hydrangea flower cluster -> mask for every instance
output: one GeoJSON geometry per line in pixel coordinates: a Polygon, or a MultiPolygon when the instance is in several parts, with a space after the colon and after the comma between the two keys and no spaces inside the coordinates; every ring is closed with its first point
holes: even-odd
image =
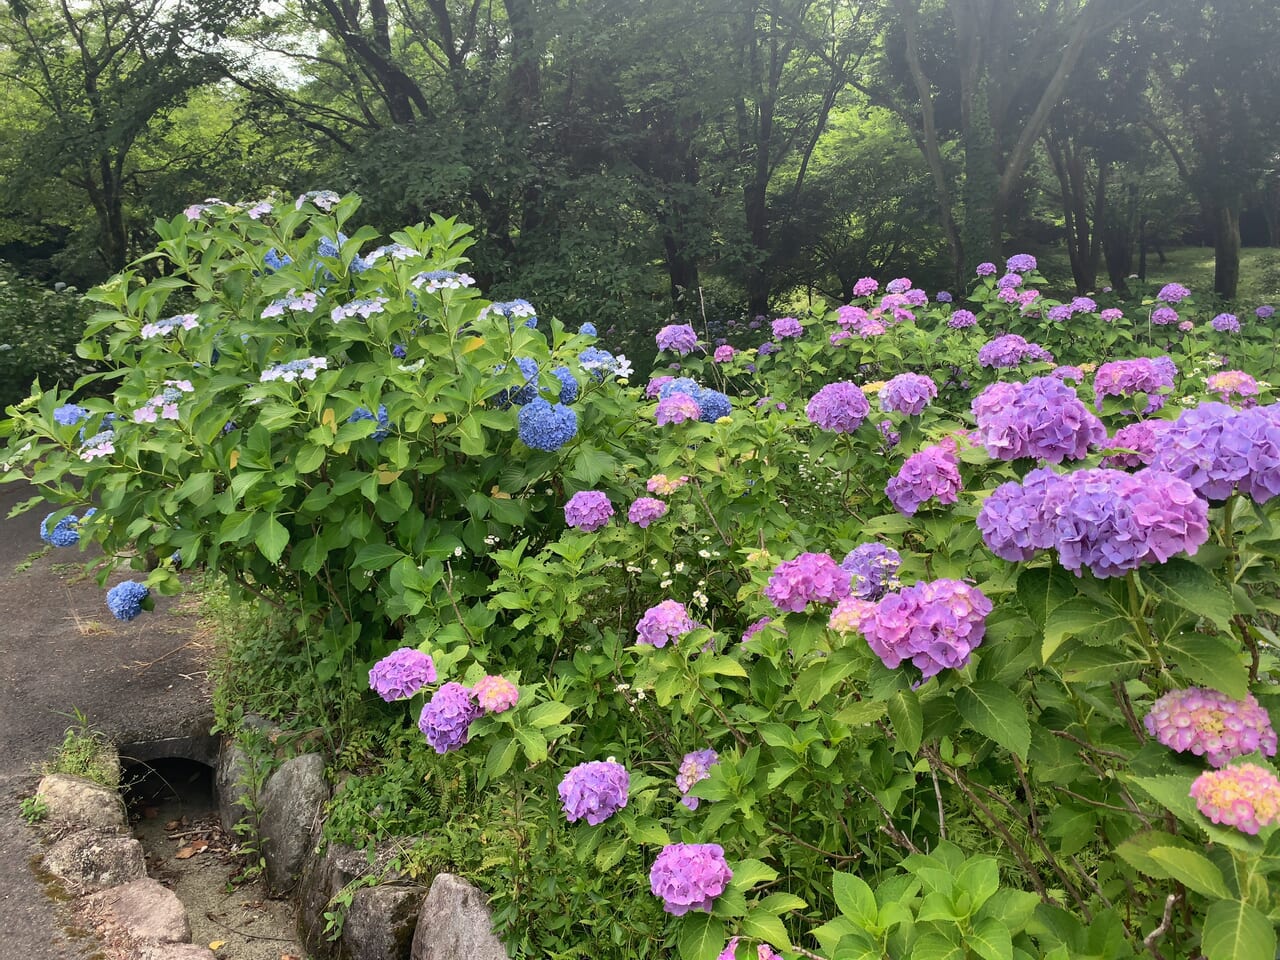
{"type": "Polygon", "coordinates": [[[879,393],[880,408],[886,412],[898,412],[912,416],[919,415],[930,402],[937,397],[937,387],[933,380],[925,375],[909,372],[897,375],[887,382],[879,393]]]}
{"type": "Polygon", "coordinates": [[[896,574],[901,565],[901,556],[897,551],[877,542],[869,542],[860,545],[846,555],[839,566],[851,576],[852,596],[869,600],[877,600],[888,591],[900,587],[896,574]]]}
{"type": "Polygon", "coordinates": [[[1014,482],[1001,485],[984,503],[976,522],[988,547],[999,557],[1013,561],[1028,559],[1038,550],[1056,547],[1063,566],[1079,575],[1086,565],[1097,578],[1120,576],[1147,563],[1162,563],[1181,551],[1193,554],[1208,537],[1208,507],[1188,483],[1167,472],[1149,468],[1132,474],[1100,467],[1060,476],[1047,469],[1030,472],[1021,484],[1014,482]]]}
{"type": "Polygon", "coordinates": [[[134,619],[142,612],[143,604],[150,596],[149,588],[143,584],[132,580],[127,580],[110,589],[106,595],[106,604],[115,618],[124,621],[130,621],[134,619]]]}
{"type": "Polygon", "coordinates": [[[993,458],[1007,460],[1026,458],[1043,459],[1054,463],[1086,457],[1090,447],[1106,439],[1106,431],[1101,422],[1079,399],[1075,391],[1055,377],[1036,377],[1024,383],[998,382],[987,387],[972,401],[971,408],[977,423],[976,438],[993,458]]]}
{"type": "Polygon", "coordinates": [[[782,317],[772,321],[771,328],[773,337],[777,339],[800,338],[803,334],[804,330],[802,325],[798,319],[793,317],[782,317]]]}
{"type": "Polygon", "coordinates": [[[985,277],[994,276],[997,271],[996,265],[991,262],[984,262],[977,265],[975,272],[978,277],[985,277]]]}
{"type": "Polygon", "coordinates": [[[615,512],[614,508],[606,494],[600,491],[590,490],[576,492],[566,503],[564,509],[566,525],[587,532],[594,532],[604,527],[615,512]]]}
{"type": "Polygon", "coordinates": [[[949,579],[919,582],[896,593],[888,593],[874,605],[862,600],[859,607],[849,606],[858,620],[858,627],[871,648],[888,668],[895,669],[909,659],[927,680],[945,669],[961,669],[985,636],[985,620],[993,608],[991,601],[978,589],[960,581],[949,579]]]}
{"type": "Polygon", "coordinates": [[[1242,406],[1252,406],[1256,401],[1259,391],[1259,385],[1256,379],[1244,371],[1232,370],[1213,373],[1206,379],[1206,385],[1209,392],[1218,394],[1223,403],[1230,403],[1234,400],[1238,400],[1242,406]]]}
{"type": "MultiPolygon", "coordinates": [[[[418,258],[423,255],[414,247],[397,242],[380,245],[363,258],[368,265],[373,264],[384,257],[388,257],[394,261],[403,261],[413,258],[418,258]]],[[[435,271],[439,273],[452,273],[452,271],[435,271]]],[[[421,286],[412,280],[414,286],[421,286]]]]}
{"type": "Polygon", "coordinates": [[[697,402],[692,396],[682,393],[674,393],[660,399],[655,412],[656,423],[660,426],[670,425],[699,420],[703,414],[697,402]]]}
{"type": "Polygon", "coordinates": [[[737,352],[733,346],[726,344],[722,344],[717,346],[713,354],[713,361],[717,363],[725,363],[731,361],[737,352]]]}
{"type": "Polygon", "coordinates": [[[1280,407],[1273,405],[1237,410],[1225,404],[1210,401],[1182,412],[1177,421],[1165,428],[1152,466],[1169,472],[1185,480],[1202,496],[1211,500],[1225,500],[1235,489],[1261,504],[1280,493],[1280,407]]]}
{"type": "MultiPolygon", "coordinates": [[[[39,532],[40,539],[47,544],[59,548],[75,546],[81,541],[78,527],[82,519],[74,515],[68,515],[59,520],[50,529],[49,522],[55,514],[50,512],[42,521],[39,532]]],[[[90,508],[85,514],[83,519],[87,520],[96,512],[96,508],[90,508]]]]}
{"type": "Polygon", "coordinates": [[[1028,341],[1018,334],[1006,334],[987,342],[978,351],[978,361],[980,366],[988,368],[1006,368],[1019,366],[1026,361],[1054,363],[1053,355],[1039,345],[1028,341]]]}
{"type": "Polygon", "coordinates": [[[1180,318],[1176,310],[1170,306],[1164,305],[1153,310],[1150,319],[1152,324],[1163,326],[1173,325],[1179,323],[1180,318]]]}
{"type": "Polygon", "coordinates": [[[1032,255],[1024,253],[1020,253],[1014,255],[1009,258],[1006,265],[1006,269],[1018,273],[1028,273],[1037,270],[1037,259],[1032,255]]]}
{"type": "Polygon", "coordinates": [[[1102,320],[1107,323],[1113,323],[1118,321],[1123,318],[1123,311],[1117,308],[1106,308],[1099,315],[1102,320]]]}
{"type": "Polygon", "coordinates": [[[848,381],[838,381],[824,386],[812,397],[806,407],[806,415],[811,422],[822,429],[842,433],[852,433],[860,426],[870,412],[870,404],[863,392],[856,384],[848,381]]]}
{"type": "Polygon", "coordinates": [[[942,504],[956,503],[961,487],[957,447],[953,440],[949,439],[926,447],[906,459],[896,476],[888,481],[885,490],[896,510],[907,515],[913,515],[925,501],[935,498],[942,504]]]}
{"type": "Polygon", "coordinates": [[[630,376],[633,371],[630,363],[624,355],[620,354],[616,356],[609,352],[596,347],[587,347],[577,355],[577,359],[580,366],[597,382],[603,382],[607,375],[625,379],[630,376]]]}
{"type": "MultiPolygon", "coordinates": [[[[735,936],[730,938],[724,950],[718,955],[717,960],[739,960],[737,952],[741,937],[735,936]]],[[[771,945],[764,943],[757,944],[756,960],[782,960],[781,955],[774,950],[771,945]]]]}
{"type": "Polygon", "coordinates": [[[1267,756],[1276,756],[1277,738],[1267,713],[1250,693],[1243,701],[1234,700],[1216,690],[1193,687],[1168,693],[1156,700],[1143,721],[1147,731],[1161,743],[1178,752],[1187,752],[1204,757],[1212,767],[1221,768],[1237,757],[1259,751],[1267,756]]]}
{"type": "Polygon", "coordinates": [[[698,797],[690,796],[688,794],[693,785],[702,780],[709,778],[711,767],[718,762],[718,753],[713,749],[708,748],[687,753],[683,758],[677,773],[675,783],[682,796],[681,803],[690,810],[697,810],[700,801],[698,797]]]}
{"type": "Polygon", "coordinates": [[[430,656],[414,648],[399,648],[377,662],[369,672],[369,685],[383,700],[389,703],[412,696],[425,686],[436,682],[437,674],[433,660],[430,656]]]}
{"type": "Polygon", "coordinates": [[[88,462],[100,457],[105,457],[115,452],[114,442],[115,436],[115,430],[107,429],[101,431],[84,441],[80,448],[79,454],[82,460],[88,462]]]}
{"type": "Polygon", "coordinates": [[[670,324],[661,328],[655,336],[656,343],[659,351],[669,350],[682,356],[687,355],[698,347],[698,335],[692,326],[688,324],[670,324]]]}
{"type": "Polygon", "coordinates": [[[744,631],[741,637],[741,642],[746,643],[767,626],[773,622],[773,617],[766,616],[753,621],[744,631]]]}
{"type": "Polygon", "coordinates": [[[486,713],[492,714],[504,712],[517,704],[519,696],[519,691],[515,684],[501,675],[485,675],[472,686],[472,693],[478,706],[486,713]]]}
{"type": "Polygon", "coordinates": [[[511,301],[490,303],[480,311],[479,320],[495,314],[507,318],[509,329],[514,330],[515,321],[523,318],[524,326],[532,329],[537,327],[538,321],[535,309],[530,302],[524,299],[518,298],[511,301]]]}
{"type": "Polygon", "coordinates": [[[723,893],[733,876],[720,845],[677,843],[665,845],[650,869],[651,892],[663,901],[664,911],[676,916],[682,916],[691,910],[710,912],[715,898],[723,893]]]}
{"type": "Polygon", "coordinates": [[[286,309],[298,312],[314,312],[318,306],[318,294],[314,292],[305,292],[301,295],[297,295],[296,291],[291,289],[285,297],[275,300],[264,308],[261,315],[262,319],[283,316],[286,309]]]}
{"type": "Polygon", "coordinates": [[[732,412],[732,403],[726,395],[713,389],[703,387],[689,377],[666,379],[656,390],[660,400],[656,417],[659,424],[682,422],[686,419],[696,419],[712,424],[722,417],[730,416],[732,412]],[[669,402],[664,409],[663,403],[681,395],[691,398],[699,409],[696,416],[691,417],[692,407],[681,401],[669,402]]]}
{"type": "Polygon", "coordinates": [[[521,408],[518,417],[518,437],[530,448],[553,453],[576,436],[578,429],[577,415],[571,408],[561,403],[552,404],[539,396],[521,408]]]}
{"type": "Polygon", "coordinates": [[[179,416],[178,403],[183,393],[195,391],[190,381],[166,381],[166,387],[158,394],[149,399],[145,404],[134,411],[133,420],[137,423],[154,423],[159,419],[177,420],[179,416]]]}
{"type": "Polygon", "coordinates": [[[833,604],[851,594],[851,574],[842,569],[831,556],[825,553],[806,552],[791,560],[780,562],[772,572],[763,594],[780,610],[787,612],[802,612],[809,602],[833,604]]]}
{"type": "Polygon", "coordinates": [[[356,299],[344,305],[335,306],[331,311],[331,318],[334,324],[351,317],[358,317],[367,321],[372,315],[385,312],[385,304],[391,301],[385,297],[373,297],[356,299]]]}
{"type": "Polygon", "coordinates": [[[90,417],[90,411],[86,408],[73,403],[68,403],[55,408],[53,415],[55,422],[63,426],[72,426],[90,417]]]}
{"type": "Polygon", "coordinates": [[[159,336],[168,336],[179,329],[191,330],[199,327],[198,315],[191,313],[168,317],[154,322],[145,323],[141,328],[140,333],[141,339],[149,339],[159,336]]]}
{"type": "Polygon", "coordinates": [[[304,193],[298,197],[295,203],[295,209],[300,210],[305,203],[309,202],[323,212],[329,212],[337,205],[341,198],[336,192],[329,190],[319,190],[304,193]]]}
{"type": "Polygon", "coordinates": [[[672,641],[698,628],[699,624],[690,617],[684,604],[670,599],[661,602],[646,610],[637,624],[637,643],[662,648],[672,641]]]}
{"type": "Polygon", "coordinates": [[[1241,327],[1239,319],[1233,314],[1226,313],[1222,313],[1215,316],[1211,321],[1211,326],[1215,331],[1222,332],[1236,333],[1240,331],[1241,327]]]}
{"type": "Polygon", "coordinates": [[[437,753],[443,754],[459,748],[468,742],[470,724],[482,715],[483,711],[477,703],[470,689],[455,681],[451,681],[438,688],[422,710],[418,723],[420,730],[437,753]]]}
{"type": "Polygon", "coordinates": [[[552,373],[560,383],[559,402],[563,404],[570,404],[578,398],[581,388],[580,384],[573,374],[569,367],[562,365],[552,369],[552,373]]]}
{"type": "Polygon", "coordinates": [[[1214,823],[1231,826],[1247,834],[1256,835],[1262,827],[1275,823],[1280,816],[1280,781],[1272,771],[1258,765],[1246,763],[1201,774],[1192,784],[1190,795],[1196,800],[1197,808],[1214,823]]]}
{"type": "Polygon", "coordinates": [[[380,442],[390,436],[390,422],[386,405],[380,404],[376,415],[365,407],[358,407],[348,418],[349,424],[369,420],[376,421],[376,428],[370,435],[371,439],[380,442]]]}
{"type": "Polygon", "coordinates": [[[856,281],[852,290],[852,296],[857,297],[866,297],[875,294],[879,289],[879,285],[878,281],[870,277],[864,277],[856,281]]]}
{"type": "Polygon", "coordinates": [[[1268,319],[1273,316],[1275,312],[1275,307],[1268,305],[1261,305],[1255,309],[1255,316],[1259,319],[1268,319]]]}
{"type": "Polygon", "coordinates": [[[1159,434],[1168,422],[1157,420],[1139,420],[1123,427],[1107,442],[1103,446],[1108,449],[1134,451],[1130,453],[1114,453],[1102,458],[1101,466],[1113,468],[1140,468],[1150,465],[1155,456],[1159,434]]]}
{"type": "Polygon", "coordinates": [[[939,303],[952,303],[954,299],[952,294],[948,291],[944,290],[938,290],[934,299],[939,303]]]}
{"type": "Polygon", "coordinates": [[[952,313],[948,319],[947,324],[951,329],[965,329],[974,326],[977,321],[976,316],[970,311],[966,309],[958,309],[952,313]]]}
{"type": "Polygon", "coordinates": [[[1156,299],[1162,302],[1174,305],[1191,296],[1191,292],[1186,286],[1175,282],[1164,285],[1156,295],[1156,299]]]}
{"type": "Polygon", "coordinates": [[[630,782],[629,774],[624,766],[611,759],[604,761],[593,761],[579,764],[568,771],[557,788],[568,823],[573,823],[584,818],[590,826],[597,826],[627,805],[630,782]]]}
{"type": "Polygon", "coordinates": [[[327,368],[327,357],[309,357],[272,365],[260,374],[260,382],[268,382],[280,380],[290,383],[300,380],[315,380],[319,371],[327,368]]]}
{"type": "Polygon", "coordinates": [[[1101,412],[1104,397],[1111,396],[1127,399],[1139,393],[1147,395],[1147,405],[1143,413],[1152,413],[1164,406],[1165,394],[1172,390],[1177,370],[1172,360],[1167,355],[1155,358],[1144,357],[1112,361],[1100,365],[1095,373],[1094,384],[1095,408],[1101,412]]]}
{"type": "Polygon", "coordinates": [[[647,481],[646,487],[649,492],[664,496],[668,496],[675,493],[689,482],[689,478],[685,476],[671,478],[664,474],[656,474],[647,481]]]}
{"type": "Polygon", "coordinates": [[[664,501],[650,497],[639,497],[631,505],[628,511],[628,520],[643,528],[647,528],[651,523],[665,515],[668,510],[668,506],[664,501]]]}
{"type": "Polygon", "coordinates": [[[411,279],[411,285],[428,293],[433,293],[447,289],[459,289],[471,286],[476,282],[468,274],[445,270],[421,272],[411,279]]]}

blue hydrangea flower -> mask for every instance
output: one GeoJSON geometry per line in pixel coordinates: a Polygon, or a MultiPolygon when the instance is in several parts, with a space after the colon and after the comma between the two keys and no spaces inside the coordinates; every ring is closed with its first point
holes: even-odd
{"type": "Polygon", "coordinates": [[[113,615],[118,619],[125,621],[129,621],[135,618],[142,612],[143,604],[149,597],[149,589],[143,584],[130,580],[121,583],[109,590],[106,596],[106,602],[113,615]]]}
{"type": "Polygon", "coordinates": [[[579,334],[582,335],[596,337],[598,335],[596,326],[590,322],[584,322],[579,329],[579,334]]]}
{"type": "Polygon", "coordinates": [[[699,418],[702,422],[713,423],[722,417],[729,417],[732,412],[732,405],[730,399],[724,394],[711,388],[700,388],[692,395],[701,410],[699,418]]]}
{"type": "MultiPolygon", "coordinates": [[[[380,442],[389,435],[390,429],[389,416],[385,405],[379,405],[376,418],[377,428],[370,436],[374,440],[380,442]]],[[[366,408],[358,407],[348,419],[349,423],[375,419],[374,414],[366,408]]]]}
{"type": "Polygon", "coordinates": [[[74,546],[79,543],[80,538],[78,530],[79,518],[74,515],[69,515],[61,519],[51,529],[48,524],[55,514],[51,513],[42,521],[39,534],[42,541],[52,546],[61,548],[74,546]]]}
{"type": "Polygon", "coordinates": [[[607,351],[596,347],[589,347],[580,352],[577,359],[580,365],[596,382],[602,382],[606,376],[616,371],[618,364],[614,355],[607,351]]]}
{"type": "Polygon", "coordinates": [[[501,315],[509,319],[509,329],[514,330],[516,319],[524,318],[524,325],[532,329],[537,327],[538,321],[534,307],[525,299],[516,299],[511,301],[493,303],[481,310],[480,319],[493,313],[501,315]]]}
{"type": "Polygon", "coordinates": [[[518,419],[518,431],[520,439],[530,448],[551,452],[557,450],[572,439],[577,434],[578,426],[576,413],[570,408],[561,403],[552,404],[539,396],[521,408],[518,419]]]}
{"type": "Polygon", "coordinates": [[[559,394],[560,403],[568,405],[577,399],[580,393],[580,384],[573,375],[569,367],[563,365],[557,367],[552,370],[553,375],[560,381],[561,386],[559,394]]]}
{"type": "Polygon", "coordinates": [[[292,263],[292,258],[286,254],[282,255],[274,247],[269,249],[264,258],[264,264],[270,273],[281,269],[287,265],[292,263]]]}
{"type": "Polygon", "coordinates": [[[331,258],[336,258],[340,256],[341,248],[349,239],[346,235],[339,231],[337,235],[337,240],[326,236],[322,237],[318,243],[317,252],[319,256],[331,258]]]}
{"type": "Polygon", "coordinates": [[[65,426],[71,426],[85,419],[91,414],[87,408],[72,403],[68,403],[58,407],[54,410],[53,417],[58,424],[65,426]]]}

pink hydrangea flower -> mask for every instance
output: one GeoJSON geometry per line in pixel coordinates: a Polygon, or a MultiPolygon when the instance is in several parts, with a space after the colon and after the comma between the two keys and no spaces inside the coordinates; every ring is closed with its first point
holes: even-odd
{"type": "Polygon", "coordinates": [[[1146,730],[1161,743],[1178,752],[1187,752],[1204,757],[1214,767],[1221,768],[1236,757],[1259,751],[1268,756],[1276,756],[1278,739],[1268,716],[1251,693],[1242,701],[1236,701],[1213,689],[1192,687],[1168,693],[1156,700],[1143,722],[1146,730]]]}
{"type": "Polygon", "coordinates": [[[851,573],[843,570],[829,554],[806,552],[791,560],[779,563],[772,572],[763,594],[779,609],[786,612],[802,612],[809,602],[833,604],[851,594],[851,573]]]}
{"type": "Polygon", "coordinates": [[[659,401],[655,414],[657,425],[679,424],[688,421],[698,421],[701,415],[701,408],[695,399],[687,394],[679,393],[672,393],[659,401]]]}
{"type": "Polygon", "coordinates": [[[676,843],[665,846],[652,866],[650,873],[651,892],[663,900],[665,912],[680,917],[691,910],[710,912],[715,898],[724,892],[733,876],[720,845],[676,843]]]}
{"type": "Polygon", "coordinates": [[[1258,765],[1246,763],[1219,770],[1205,772],[1195,780],[1190,790],[1200,812],[1215,823],[1231,826],[1245,833],[1256,835],[1262,827],[1275,822],[1280,815],[1280,782],[1272,771],[1258,765]]]}
{"type": "Polygon", "coordinates": [[[515,706],[519,696],[518,689],[514,683],[500,675],[486,675],[474,684],[472,692],[479,706],[487,713],[501,713],[515,706]]]}
{"type": "Polygon", "coordinates": [[[713,354],[713,360],[718,363],[724,363],[732,360],[737,351],[732,345],[724,344],[717,347],[713,354]]]}
{"type": "Polygon", "coordinates": [[[693,630],[699,626],[689,615],[685,605],[669,598],[646,610],[637,624],[637,643],[650,645],[659,648],[693,630]]]}
{"type": "Polygon", "coordinates": [[[646,528],[654,521],[665,515],[668,510],[668,505],[661,500],[650,497],[639,497],[631,505],[628,512],[628,519],[642,528],[646,528]]]}

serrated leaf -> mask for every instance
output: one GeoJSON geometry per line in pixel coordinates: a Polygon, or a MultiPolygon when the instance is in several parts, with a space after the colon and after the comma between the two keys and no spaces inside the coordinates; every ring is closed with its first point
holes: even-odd
{"type": "Polygon", "coordinates": [[[1197,634],[1185,634],[1166,638],[1162,645],[1168,656],[1191,681],[1217,690],[1236,700],[1243,700],[1248,694],[1248,669],[1240,654],[1239,645],[1232,645],[1218,638],[1197,634]]]}
{"type": "Polygon", "coordinates": [[[1221,900],[1212,904],[1206,913],[1201,936],[1201,948],[1208,960],[1275,960],[1277,943],[1275,931],[1268,919],[1254,907],[1236,900],[1221,900]]]}
{"type": "Polygon", "coordinates": [[[1197,617],[1206,617],[1220,629],[1228,633],[1231,628],[1230,620],[1234,610],[1230,592],[1203,568],[1189,560],[1175,557],[1162,564],[1143,568],[1141,578],[1154,592],[1197,617]]]}
{"type": "Polygon", "coordinates": [[[777,948],[786,949],[790,948],[790,941],[783,924],[778,917],[755,908],[741,920],[740,929],[744,935],[757,938],[765,941],[777,948]]]}
{"type": "Polygon", "coordinates": [[[930,932],[924,934],[916,941],[911,954],[911,960],[964,960],[965,952],[962,947],[949,940],[941,934],[930,932]]]}
{"type": "Polygon", "coordinates": [[[779,877],[777,871],[757,859],[747,859],[731,864],[733,876],[730,882],[734,889],[746,891],[761,883],[771,882],[779,877]]]}
{"type": "Polygon", "coordinates": [[[722,921],[703,912],[690,912],[681,917],[678,944],[681,960],[715,960],[724,947],[726,940],[725,928],[722,921]]]}
{"type": "Polygon", "coordinates": [[[955,703],[960,714],[975,730],[1024,759],[1030,744],[1030,730],[1025,707],[1012,691],[994,682],[984,681],[956,690],[955,703]]]}
{"type": "Polygon", "coordinates": [[[914,691],[898,691],[888,700],[887,709],[898,745],[910,755],[915,755],[919,750],[922,740],[924,725],[923,714],[918,697],[914,691]]]}
{"type": "Polygon", "coordinates": [[[1192,889],[1207,896],[1222,899],[1230,899],[1233,895],[1228,889],[1220,869],[1201,854],[1178,847],[1168,846],[1158,846],[1146,851],[1149,857],[1168,872],[1170,876],[1192,889]]]}
{"type": "Polygon", "coordinates": [[[1010,930],[1003,921],[994,917],[985,917],[975,923],[973,930],[965,936],[965,942],[973,951],[985,960],[1013,960],[1013,948],[1010,930]]]}
{"type": "Polygon", "coordinates": [[[1128,622],[1124,612],[1117,607],[1084,597],[1077,597],[1063,603],[1048,613],[1044,633],[1044,640],[1041,652],[1043,660],[1046,664],[1069,636],[1080,636],[1090,641],[1121,633],[1128,629],[1128,622]]]}
{"type": "Polygon", "coordinates": [[[868,884],[860,878],[852,874],[837,871],[833,875],[833,892],[836,903],[842,914],[852,920],[864,929],[875,929],[878,917],[878,909],[874,893],[868,884]]]}
{"type": "Polygon", "coordinates": [[[1076,595],[1074,577],[1056,564],[1052,566],[1026,569],[1018,576],[1016,588],[1017,596],[1032,620],[1042,632],[1045,628],[1048,615],[1059,606],[1076,595]]]}
{"type": "Polygon", "coordinates": [[[273,564],[278,563],[283,552],[289,541],[289,534],[287,529],[276,519],[275,515],[269,515],[255,536],[255,543],[269,562],[273,564]]]}

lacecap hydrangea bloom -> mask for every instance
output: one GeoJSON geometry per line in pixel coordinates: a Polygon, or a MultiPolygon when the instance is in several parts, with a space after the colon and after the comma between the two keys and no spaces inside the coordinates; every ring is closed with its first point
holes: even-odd
{"type": "Polygon", "coordinates": [[[877,600],[886,592],[899,586],[896,574],[901,564],[901,556],[897,551],[877,542],[869,542],[860,545],[846,555],[840,565],[843,570],[850,575],[852,595],[859,598],[877,600]]]}
{"type": "Polygon", "coordinates": [[[941,505],[955,503],[961,488],[957,448],[955,442],[949,439],[926,447],[907,458],[897,474],[887,482],[885,491],[896,510],[907,515],[913,515],[923,503],[936,498],[941,505]]]}
{"type": "Polygon", "coordinates": [[[806,552],[791,560],[780,562],[772,571],[763,595],[780,610],[787,612],[802,612],[809,602],[833,604],[851,593],[851,574],[840,567],[832,557],[825,553],[806,552]]]}
{"type": "Polygon", "coordinates": [[[690,810],[697,810],[700,801],[698,797],[688,795],[693,785],[709,777],[711,768],[718,762],[718,753],[713,749],[708,748],[687,753],[683,758],[677,773],[675,783],[682,796],[681,803],[690,810]]]}
{"type": "Polygon", "coordinates": [[[979,349],[978,358],[980,366],[988,368],[1002,368],[1018,366],[1025,361],[1054,362],[1053,355],[1039,345],[1028,341],[1022,336],[1015,334],[1007,334],[990,340],[979,349]]]}
{"type": "Polygon", "coordinates": [[[471,689],[477,705],[486,713],[492,714],[504,712],[517,704],[519,696],[519,691],[515,684],[501,675],[485,675],[476,682],[471,689]]]}
{"type": "Polygon", "coordinates": [[[669,496],[685,486],[690,481],[687,476],[671,478],[664,474],[656,474],[647,481],[646,487],[649,492],[664,496],[669,496]]]}
{"type": "Polygon", "coordinates": [[[281,380],[291,383],[300,379],[305,380],[315,380],[319,371],[327,368],[327,357],[309,357],[272,365],[262,372],[260,376],[260,382],[267,382],[281,380]]]}
{"type": "Polygon", "coordinates": [[[1036,377],[1024,383],[998,382],[987,387],[973,400],[971,407],[977,423],[976,437],[992,458],[1007,460],[1026,458],[1043,459],[1054,463],[1086,457],[1090,448],[1106,438],[1105,427],[1079,399],[1075,391],[1055,377],[1036,377]]]}
{"type": "Polygon", "coordinates": [[[1147,404],[1142,413],[1151,413],[1160,409],[1165,401],[1165,395],[1172,389],[1177,370],[1172,360],[1166,356],[1152,358],[1144,357],[1111,361],[1100,365],[1095,373],[1094,384],[1095,406],[1100,412],[1105,397],[1112,396],[1127,399],[1139,393],[1147,395],[1147,404]]]}
{"type": "Polygon", "coordinates": [[[414,648],[400,648],[378,661],[369,672],[369,685],[384,701],[390,702],[411,697],[428,684],[434,683],[437,678],[436,668],[430,656],[414,648]]]}
{"type": "Polygon", "coordinates": [[[655,336],[657,346],[660,351],[669,350],[682,356],[686,355],[696,349],[698,344],[698,335],[692,326],[687,324],[670,324],[661,328],[655,336]]]}
{"type": "Polygon", "coordinates": [[[1267,713],[1250,693],[1243,701],[1234,700],[1213,689],[1192,687],[1168,693],[1156,700],[1143,721],[1147,731],[1161,743],[1178,752],[1187,752],[1203,757],[1215,768],[1223,767],[1234,758],[1258,751],[1267,756],[1276,756],[1277,738],[1267,713]]]}
{"type": "Polygon", "coordinates": [[[1280,815],[1280,782],[1272,771],[1255,764],[1245,763],[1223,769],[1203,773],[1192,784],[1190,794],[1196,801],[1198,810],[1215,823],[1233,827],[1247,834],[1256,835],[1262,827],[1274,823],[1280,815]]]}
{"type": "Polygon", "coordinates": [[[852,433],[860,426],[870,412],[870,404],[863,392],[856,384],[848,381],[838,381],[824,386],[812,397],[806,407],[806,415],[811,422],[822,429],[843,433],[852,433]]]}
{"type": "Polygon", "coordinates": [[[115,452],[114,442],[115,436],[115,430],[107,429],[101,431],[84,441],[80,448],[79,453],[81,460],[88,462],[101,457],[105,457],[115,452]]]}
{"type": "Polygon", "coordinates": [[[559,784],[558,792],[567,821],[572,823],[584,818],[590,826],[597,826],[627,805],[630,782],[629,773],[623,765],[612,760],[584,762],[570,769],[559,784]]]}
{"type": "Polygon", "coordinates": [[[914,584],[897,593],[889,593],[873,606],[864,600],[858,627],[871,648],[888,668],[894,669],[909,659],[920,671],[925,680],[946,669],[960,669],[967,663],[973,649],[979,646],[985,634],[985,620],[993,608],[991,601],[978,589],[958,580],[941,579],[914,584]]]}
{"type": "Polygon", "coordinates": [[[913,416],[919,415],[931,401],[937,397],[937,387],[933,380],[925,375],[910,372],[897,375],[887,382],[879,392],[879,399],[882,410],[886,412],[898,412],[913,416]]]}
{"type": "Polygon", "coordinates": [[[129,580],[121,583],[110,589],[106,595],[106,604],[115,618],[124,621],[129,621],[137,617],[143,611],[143,603],[149,598],[149,588],[137,581],[129,580]]]}
{"type": "Polygon", "coordinates": [[[441,755],[459,748],[468,742],[470,724],[484,713],[476,702],[472,690],[455,681],[451,681],[438,688],[424,707],[419,718],[418,727],[434,750],[441,755]]]}
{"type": "Polygon", "coordinates": [[[723,893],[733,876],[720,845],[677,843],[665,846],[655,861],[650,872],[651,892],[663,901],[665,912],[681,917],[691,910],[710,912],[715,898],[723,893]]]}
{"type": "Polygon", "coordinates": [[[1225,500],[1235,490],[1262,504],[1280,493],[1280,409],[1275,405],[1238,410],[1219,402],[1206,402],[1183,412],[1175,422],[1165,427],[1152,466],[1169,472],[1185,480],[1202,496],[1211,500],[1225,500]]]}
{"type": "Polygon", "coordinates": [[[668,599],[648,608],[637,623],[637,643],[662,648],[672,641],[698,628],[699,624],[691,618],[684,604],[674,600],[668,599]]]}
{"type": "Polygon", "coordinates": [[[650,497],[639,497],[631,505],[628,512],[628,520],[643,528],[647,528],[651,523],[665,515],[668,510],[668,505],[661,500],[650,497]]]}
{"type": "Polygon", "coordinates": [[[189,330],[196,329],[199,325],[198,317],[195,313],[182,314],[143,324],[139,333],[142,339],[149,339],[160,336],[167,336],[178,330],[189,330]]]}
{"type": "Polygon", "coordinates": [[[53,415],[55,422],[63,426],[72,426],[89,417],[90,411],[85,407],[72,403],[68,403],[55,408],[53,415]]]}
{"type": "Polygon", "coordinates": [[[520,439],[530,448],[550,452],[557,450],[573,439],[578,430],[577,414],[570,408],[561,403],[552,404],[539,396],[521,408],[518,417],[518,431],[520,439]]]}
{"type": "Polygon", "coordinates": [[[616,512],[607,495],[600,491],[589,490],[576,493],[567,501],[564,509],[565,519],[568,526],[588,532],[593,532],[602,528],[616,512]]]}

